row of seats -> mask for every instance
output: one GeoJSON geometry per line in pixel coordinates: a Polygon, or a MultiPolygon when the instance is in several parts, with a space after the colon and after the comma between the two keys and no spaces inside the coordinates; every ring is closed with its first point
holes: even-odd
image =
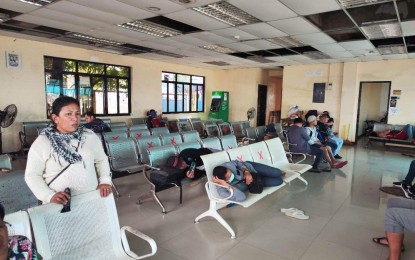
{"type": "Polygon", "coordinates": [[[312,167],[307,164],[290,163],[287,158],[282,142],[279,138],[273,138],[268,140],[229,150],[201,156],[206,171],[208,182],[204,185],[210,202],[209,210],[201,214],[195,219],[195,223],[204,218],[209,216],[214,218],[228,230],[232,238],[237,237],[234,231],[223,217],[219,214],[218,210],[230,203],[236,203],[246,208],[268,195],[283,187],[286,184],[297,178],[307,185],[307,181],[300,175],[308,170],[312,167]],[[286,174],[283,178],[284,183],[282,185],[273,187],[266,187],[261,194],[248,194],[247,199],[242,202],[231,201],[229,198],[221,198],[217,191],[218,184],[213,182],[213,168],[231,160],[248,161],[252,161],[278,168],[286,174]]]}
{"type": "Polygon", "coordinates": [[[170,145],[175,147],[177,153],[186,148],[197,148],[204,147],[219,150],[225,150],[237,148],[238,144],[234,135],[224,136],[220,138],[212,137],[199,140],[197,139],[197,134],[193,133],[194,139],[184,137],[184,140],[181,139],[181,135],[177,133],[162,135],[160,137],[156,136],[152,136],[137,138],[133,138],[129,137],[125,138],[107,139],[105,143],[108,152],[111,169],[115,172],[124,172],[133,173],[141,170],[143,168],[140,164],[152,164],[149,152],[151,148],[170,145]]]}

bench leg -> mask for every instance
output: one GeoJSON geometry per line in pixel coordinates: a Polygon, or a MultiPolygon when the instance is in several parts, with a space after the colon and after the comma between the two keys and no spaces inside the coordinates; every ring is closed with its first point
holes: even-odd
{"type": "Polygon", "coordinates": [[[216,202],[212,202],[211,200],[209,210],[196,217],[195,222],[196,223],[198,223],[200,219],[204,218],[209,216],[217,220],[220,224],[226,228],[231,235],[231,238],[234,239],[236,238],[236,235],[234,231],[230,226],[217,211],[216,208],[216,202]]]}
{"type": "Polygon", "coordinates": [[[302,176],[298,176],[298,179],[305,183],[305,185],[308,185],[308,183],[302,176]]]}
{"type": "Polygon", "coordinates": [[[137,204],[140,205],[142,200],[144,200],[153,197],[160,206],[162,209],[162,213],[167,213],[164,206],[161,201],[156,194],[156,193],[154,189],[152,189],[145,194],[139,196],[137,204]]]}

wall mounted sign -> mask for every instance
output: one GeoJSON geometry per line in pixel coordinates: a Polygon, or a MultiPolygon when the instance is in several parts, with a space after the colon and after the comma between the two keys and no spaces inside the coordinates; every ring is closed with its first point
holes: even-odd
{"type": "Polygon", "coordinates": [[[313,90],[313,98],[312,102],[315,103],[324,103],[325,99],[325,93],[326,83],[314,83],[313,90]]]}
{"type": "Polygon", "coordinates": [[[6,67],[10,69],[20,69],[21,67],[21,59],[20,54],[13,52],[6,52],[6,67]]]}
{"type": "Polygon", "coordinates": [[[393,90],[393,95],[398,96],[400,96],[402,91],[400,90],[393,90]]]}

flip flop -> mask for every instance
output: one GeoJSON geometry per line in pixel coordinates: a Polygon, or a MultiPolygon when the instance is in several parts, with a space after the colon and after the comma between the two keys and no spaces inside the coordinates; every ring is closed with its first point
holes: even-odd
{"type": "Polygon", "coordinates": [[[304,214],[304,213],[303,211],[296,208],[281,208],[281,212],[283,213],[292,212],[298,212],[304,214]]]}
{"type": "MultiPolygon", "coordinates": [[[[387,237],[376,237],[378,238],[374,237],[376,238],[372,238],[372,241],[377,244],[387,247],[389,247],[389,244],[386,244],[381,242],[382,240],[386,240],[387,242],[387,237]]],[[[405,247],[402,243],[401,250],[401,252],[404,252],[405,251],[405,247]]]]}
{"type": "Polygon", "coordinates": [[[305,214],[297,211],[293,211],[295,212],[286,212],[285,215],[291,217],[302,220],[308,220],[309,218],[309,216],[307,215],[303,215],[305,214]]]}

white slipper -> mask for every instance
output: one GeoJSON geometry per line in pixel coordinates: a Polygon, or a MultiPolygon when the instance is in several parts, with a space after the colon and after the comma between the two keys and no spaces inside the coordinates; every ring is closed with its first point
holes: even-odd
{"type": "Polygon", "coordinates": [[[292,212],[298,212],[304,214],[304,213],[303,211],[296,208],[281,208],[281,212],[283,213],[292,212]]]}
{"type": "Polygon", "coordinates": [[[303,220],[305,220],[309,219],[309,216],[308,215],[304,215],[304,213],[296,212],[286,212],[285,215],[291,217],[303,220]]]}

